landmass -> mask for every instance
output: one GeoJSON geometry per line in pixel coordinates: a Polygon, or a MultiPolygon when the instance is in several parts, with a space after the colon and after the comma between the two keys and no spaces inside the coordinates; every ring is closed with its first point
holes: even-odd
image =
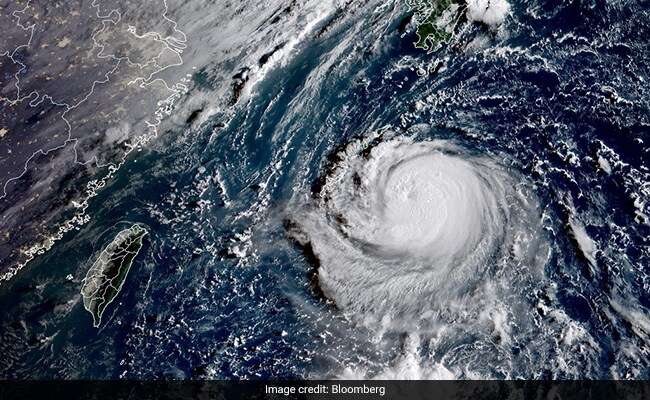
{"type": "Polygon", "coordinates": [[[93,326],[98,327],[101,323],[101,318],[106,308],[120,292],[133,261],[139,252],[143,244],[143,239],[147,232],[144,228],[137,224],[118,233],[115,238],[102,252],[88,272],[83,281],[81,292],[85,309],[89,311],[93,318],[93,326]]]}
{"type": "Polygon", "coordinates": [[[494,33],[505,21],[510,11],[510,3],[506,0],[405,0],[407,5],[413,13],[413,19],[416,25],[417,40],[415,46],[430,52],[436,50],[442,42],[449,42],[453,36],[461,31],[465,23],[474,23],[494,33]]]}
{"type": "Polygon", "coordinates": [[[87,212],[88,202],[109,182],[133,150],[141,147],[158,135],[160,124],[187,89],[182,55],[186,47],[186,36],[169,16],[168,0],[70,2],[35,0],[0,0],[0,22],[3,28],[0,47],[0,282],[8,280],[37,255],[45,253],[68,232],[88,222],[92,218],[87,212]]]}
{"type": "Polygon", "coordinates": [[[410,7],[414,14],[413,18],[417,26],[416,34],[418,39],[415,45],[418,48],[430,51],[434,50],[440,42],[447,41],[451,36],[453,26],[458,19],[461,0],[406,0],[406,4],[410,7]]]}

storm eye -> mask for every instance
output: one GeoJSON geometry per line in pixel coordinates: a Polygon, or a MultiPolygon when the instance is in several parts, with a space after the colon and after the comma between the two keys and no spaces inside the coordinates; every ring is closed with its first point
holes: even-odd
{"type": "Polygon", "coordinates": [[[383,204],[378,204],[376,209],[378,228],[372,241],[396,252],[402,251],[415,255],[443,257],[458,252],[460,247],[466,249],[475,246],[477,237],[471,234],[484,229],[485,217],[489,218],[489,204],[494,202],[488,187],[485,186],[470,163],[456,159],[439,151],[432,151],[401,162],[387,173],[384,179],[377,183],[376,190],[383,200],[383,204]]]}

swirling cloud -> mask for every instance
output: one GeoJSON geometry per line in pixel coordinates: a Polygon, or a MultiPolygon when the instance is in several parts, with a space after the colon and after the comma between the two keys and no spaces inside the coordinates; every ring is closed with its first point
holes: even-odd
{"type": "Polygon", "coordinates": [[[305,242],[309,242],[320,263],[318,277],[323,292],[341,308],[355,315],[395,320],[404,326],[405,321],[419,323],[430,316],[471,305],[470,298],[486,292],[486,288],[504,277],[503,273],[517,273],[517,268],[531,267],[539,242],[539,214],[536,204],[522,188],[517,174],[500,164],[498,159],[474,154],[447,141],[417,141],[401,138],[386,140],[366,140],[351,143],[339,156],[339,162],[331,169],[317,195],[316,205],[299,218],[305,242]]]}

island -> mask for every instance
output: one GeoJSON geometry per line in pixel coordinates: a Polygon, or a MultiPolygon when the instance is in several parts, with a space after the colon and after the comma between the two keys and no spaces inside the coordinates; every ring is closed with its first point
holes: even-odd
{"type": "Polygon", "coordinates": [[[107,306],[114,300],[121,290],[133,261],[142,247],[143,239],[147,232],[142,226],[135,224],[130,228],[120,231],[109,245],[104,248],[99,257],[94,263],[83,280],[81,292],[85,309],[91,313],[94,327],[100,327],[102,316],[107,306]]]}
{"type": "Polygon", "coordinates": [[[461,2],[458,0],[407,0],[406,2],[414,14],[414,19],[417,25],[417,41],[415,47],[429,51],[434,51],[440,42],[449,40],[454,26],[460,20],[462,16],[459,12],[459,6],[461,2]]]}

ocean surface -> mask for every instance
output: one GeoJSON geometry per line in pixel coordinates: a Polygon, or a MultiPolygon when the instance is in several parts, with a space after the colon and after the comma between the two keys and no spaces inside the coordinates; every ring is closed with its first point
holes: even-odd
{"type": "MultiPolygon", "coordinates": [[[[0,287],[0,376],[6,378],[189,378],[196,379],[325,378],[501,379],[526,378],[650,378],[650,5],[649,1],[510,1],[502,20],[466,20],[449,41],[428,52],[417,48],[413,12],[401,1],[356,1],[327,4],[307,16],[302,28],[274,27],[292,34],[279,49],[259,40],[264,56],[224,84],[218,64],[194,70],[177,118],[158,137],[133,154],[89,204],[90,221],[67,235],[0,287]],[[97,329],[83,305],[80,287],[90,267],[116,234],[136,223],[148,232],[116,299],[108,306],[97,329]],[[226,107],[197,107],[198,101],[220,96],[224,85],[231,89],[226,107]]],[[[263,5],[254,4],[228,24],[254,30],[244,17],[263,5]]]]}

